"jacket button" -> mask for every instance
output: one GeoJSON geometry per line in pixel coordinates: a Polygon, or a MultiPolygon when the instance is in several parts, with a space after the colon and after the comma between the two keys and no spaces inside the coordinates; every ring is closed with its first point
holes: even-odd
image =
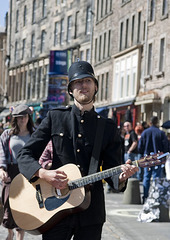
{"type": "Polygon", "coordinates": [[[81,138],[83,136],[80,134],[78,134],[78,137],[81,138]]]}
{"type": "Polygon", "coordinates": [[[77,149],[77,152],[80,152],[80,149],[77,149]]]}
{"type": "Polygon", "coordinates": [[[79,122],[84,123],[84,120],[83,119],[79,122]]]}
{"type": "Polygon", "coordinates": [[[64,134],[62,133],[58,134],[61,136],[64,136],[64,134]]]}

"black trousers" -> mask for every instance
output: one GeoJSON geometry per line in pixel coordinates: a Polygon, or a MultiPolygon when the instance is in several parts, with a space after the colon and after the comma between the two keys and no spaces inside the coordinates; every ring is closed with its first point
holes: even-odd
{"type": "Polygon", "coordinates": [[[64,221],[58,224],[53,228],[42,235],[42,239],[45,240],[70,240],[73,236],[73,240],[101,240],[101,237],[103,224],[97,224],[86,226],[80,226],[76,220],[73,217],[69,219],[71,220],[69,223],[64,221]]]}

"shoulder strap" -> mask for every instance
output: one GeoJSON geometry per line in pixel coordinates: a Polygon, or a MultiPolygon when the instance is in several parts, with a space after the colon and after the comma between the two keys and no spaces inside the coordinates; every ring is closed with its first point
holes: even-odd
{"type": "Polygon", "coordinates": [[[105,124],[106,120],[101,117],[99,119],[98,117],[97,125],[97,129],[95,139],[94,145],[92,153],[92,155],[90,163],[88,175],[92,174],[97,172],[99,157],[100,154],[102,141],[105,127],[105,124]]]}

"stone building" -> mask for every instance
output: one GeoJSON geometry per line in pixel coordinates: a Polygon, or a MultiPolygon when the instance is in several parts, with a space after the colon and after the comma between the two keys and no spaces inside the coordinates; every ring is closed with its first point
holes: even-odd
{"type": "Polygon", "coordinates": [[[124,114],[129,105],[133,116],[133,123],[135,127],[136,121],[148,121],[152,115],[157,115],[160,120],[160,124],[164,121],[170,118],[170,100],[169,85],[170,81],[169,68],[169,21],[169,14],[170,0],[159,1],[151,0],[144,1],[138,0],[133,0],[109,1],[96,0],[95,11],[95,17],[93,46],[93,63],[98,76],[101,87],[104,91],[108,90],[107,101],[103,92],[99,92],[99,100],[97,104],[111,110],[116,109],[119,124],[124,121],[124,114]]]}
{"type": "MultiPolygon", "coordinates": [[[[6,103],[7,99],[7,66],[8,62],[6,48],[7,38],[7,34],[4,28],[3,28],[1,29],[0,30],[0,113],[3,110],[4,110],[6,103]]],[[[0,120],[2,120],[4,115],[1,116],[1,113],[0,115],[0,120]]],[[[6,112],[7,114],[7,111],[6,112]]]]}
{"type": "Polygon", "coordinates": [[[78,58],[85,60],[90,61],[91,37],[91,1],[69,0],[53,0],[49,1],[45,0],[23,0],[21,1],[10,1],[8,32],[8,53],[10,57],[8,88],[8,106],[17,104],[24,102],[33,107],[37,112],[42,108],[47,108],[58,105],[53,101],[47,102],[48,95],[50,55],[50,51],[60,50],[68,50],[69,54],[69,60],[74,62],[78,58]]]}
{"type": "Polygon", "coordinates": [[[85,60],[90,61],[95,68],[95,72],[99,82],[99,90],[95,104],[98,112],[103,111],[111,117],[114,110],[116,110],[119,126],[124,120],[124,116],[128,106],[131,109],[134,127],[137,121],[148,121],[152,115],[157,115],[160,120],[160,124],[164,121],[170,119],[170,91],[169,44],[169,14],[170,0],[149,0],[145,1],[139,0],[123,0],[119,1],[107,0],[75,0],[53,0],[49,1],[45,0],[40,1],[36,0],[20,0],[16,1],[10,1],[10,5],[8,22],[7,53],[10,57],[8,88],[8,106],[24,102],[32,106],[37,112],[43,106],[48,108],[54,102],[48,103],[48,95],[50,55],[50,51],[57,50],[69,50],[69,62],[75,61],[78,58],[85,60]]]}

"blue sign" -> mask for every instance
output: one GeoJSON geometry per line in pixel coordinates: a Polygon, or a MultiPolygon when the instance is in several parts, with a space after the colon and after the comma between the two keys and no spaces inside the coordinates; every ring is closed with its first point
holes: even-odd
{"type": "Polygon", "coordinates": [[[57,51],[50,51],[50,73],[48,74],[63,75],[67,75],[68,61],[67,50],[59,51],[55,50],[57,51]]]}

